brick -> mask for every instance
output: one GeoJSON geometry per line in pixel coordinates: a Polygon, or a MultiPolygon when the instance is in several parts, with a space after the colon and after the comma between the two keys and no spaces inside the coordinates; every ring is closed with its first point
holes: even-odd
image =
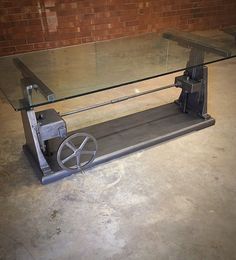
{"type": "Polygon", "coordinates": [[[10,41],[13,43],[11,44],[15,46],[19,45],[23,45],[27,43],[27,40],[25,39],[20,39],[22,38],[18,39],[14,39],[10,41]]]}
{"type": "Polygon", "coordinates": [[[129,21],[125,22],[125,26],[135,26],[139,24],[139,21],[137,20],[132,20],[134,21],[129,21]]]}
{"type": "Polygon", "coordinates": [[[18,7],[11,7],[13,8],[8,8],[7,11],[8,14],[13,14],[22,13],[22,9],[18,7]]]}
{"type": "Polygon", "coordinates": [[[62,0],[58,1],[52,0],[47,0],[41,1],[40,9],[38,6],[38,1],[26,0],[4,0],[0,2],[0,55],[4,55],[4,53],[16,53],[40,49],[44,49],[103,40],[155,31],[162,31],[168,27],[174,27],[186,30],[195,30],[216,28],[236,24],[236,1],[226,0],[210,0],[208,1],[198,0],[101,0],[97,1],[93,0],[62,0]]]}
{"type": "Polygon", "coordinates": [[[16,51],[29,51],[33,50],[33,45],[31,44],[23,44],[25,45],[20,45],[16,46],[16,51]]]}
{"type": "Polygon", "coordinates": [[[27,43],[33,43],[42,42],[44,41],[44,37],[43,33],[35,33],[37,34],[32,34],[28,35],[27,39],[27,43]]]}
{"type": "Polygon", "coordinates": [[[0,41],[0,47],[7,47],[12,45],[12,41],[7,41],[3,40],[5,41],[0,41]]]}
{"type": "Polygon", "coordinates": [[[4,47],[0,48],[1,53],[2,53],[6,52],[7,54],[10,53],[14,53],[15,49],[16,51],[15,47],[11,46],[12,47],[4,47]]]}

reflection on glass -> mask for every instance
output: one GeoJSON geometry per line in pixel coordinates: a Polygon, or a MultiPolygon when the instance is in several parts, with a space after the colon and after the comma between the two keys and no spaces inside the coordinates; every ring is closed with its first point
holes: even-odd
{"type": "MultiPolygon", "coordinates": [[[[185,69],[187,65],[191,48],[178,42],[166,39],[156,33],[152,33],[134,37],[128,37],[115,40],[87,44],[57,49],[24,54],[6,57],[0,59],[0,87],[16,110],[28,108],[22,100],[24,99],[20,81],[22,76],[18,69],[13,65],[13,58],[17,57],[46,85],[55,93],[56,101],[86,94],[150,78],[185,69]]],[[[207,32],[195,32],[196,35],[206,36],[210,39],[209,43],[206,39],[205,44],[213,43],[218,47],[224,48],[231,52],[231,57],[236,56],[236,45],[233,37],[220,31],[209,31],[207,32]]],[[[204,53],[204,62],[197,58],[195,65],[199,65],[220,60],[225,57],[213,52],[209,51],[204,53]]],[[[33,106],[47,103],[48,101],[38,92],[33,91],[33,106]]],[[[52,3],[55,1],[48,1],[52,3]]]]}

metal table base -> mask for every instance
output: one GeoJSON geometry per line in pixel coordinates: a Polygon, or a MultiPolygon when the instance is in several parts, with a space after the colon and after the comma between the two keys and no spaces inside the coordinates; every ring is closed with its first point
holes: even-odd
{"type": "MultiPolygon", "coordinates": [[[[96,157],[91,166],[94,166],[143,149],[195,131],[211,126],[215,124],[215,120],[211,117],[204,119],[190,113],[183,113],[175,103],[171,103],[165,105],[147,110],[123,117],[77,130],[77,131],[89,133],[95,137],[98,142],[98,152],[96,157]]],[[[52,170],[51,174],[42,174],[37,163],[25,145],[24,149],[34,168],[38,168],[38,174],[43,184],[47,184],[68,176],[79,171],[67,171],[63,170],[57,165],[56,154],[60,139],[54,139],[49,142],[50,149],[53,154],[54,155],[46,157],[47,162],[52,170]]]]}

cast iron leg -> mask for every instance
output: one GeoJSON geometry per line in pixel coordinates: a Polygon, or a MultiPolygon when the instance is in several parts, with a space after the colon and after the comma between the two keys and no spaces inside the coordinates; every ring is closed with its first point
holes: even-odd
{"type": "Polygon", "coordinates": [[[51,169],[46,160],[41,150],[40,145],[38,139],[38,135],[37,130],[38,132],[38,126],[36,116],[34,110],[30,110],[26,111],[23,110],[21,113],[24,130],[26,141],[26,146],[29,150],[38,164],[44,176],[52,173],[51,169]]]}

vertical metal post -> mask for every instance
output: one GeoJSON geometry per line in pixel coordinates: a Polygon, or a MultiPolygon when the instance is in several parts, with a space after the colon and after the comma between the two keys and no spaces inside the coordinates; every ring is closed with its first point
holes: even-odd
{"type": "Polygon", "coordinates": [[[50,174],[52,172],[50,167],[45,158],[40,147],[40,144],[38,139],[38,135],[37,131],[38,127],[36,116],[34,110],[26,110],[28,111],[23,110],[21,113],[24,130],[26,142],[26,147],[31,153],[38,164],[44,175],[50,174]]]}
{"type": "Polygon", "coordinates": [[[204,51],[200,49],[192,48],[190,52],[189,60],[187,64],[186,69],[183,76],[176,77],[175,84],[183,89],[177,102],[181,108],[184,113],[194,113],[200,116],[205,119],[209,117],[207,113],[207,94],[208,72],[208,68],[202,64],[204,63],[204,51]]]}

